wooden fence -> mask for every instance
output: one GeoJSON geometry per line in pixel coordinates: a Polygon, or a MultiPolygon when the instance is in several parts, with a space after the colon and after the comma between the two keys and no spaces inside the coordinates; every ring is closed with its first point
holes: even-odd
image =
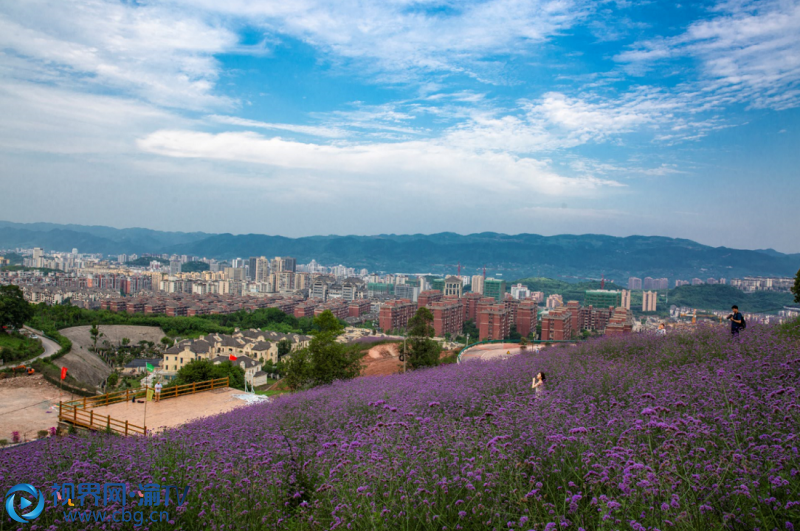
{"type": "Polygon", "coordinates": [[[59,409],[59,420],[83,427],[93,430],[109,430],[122,435],[127,435],[138,434],[142,435],[146,434],[146,427],[132,424],[128,421],[123,421],[115,419],[109,416],[98,414],[91,410],[87,411],[74,405],[69,405],[65,403],[61,403],[59,409]]]}
{"type": "MultiPolygon", "coordinates": [[[[131,401],[135,398],[142,398],[146,396],[146,392],[153,389],[147,386],[139,388],[92,396],[64,403],[67,405],[75,406],[85,410],[93,408],[106,406],[117,403],[131,401]]],[[[170,398],[216,389],[228,387],[229,383],[228,377],[213,380],[209,380],[202,382],[169,387],[163,387],[161,394],[161,399],[170,398]]]]}
{"type": "MultiPolygon", "coordinates": [[[[137,389],[132,389],[88,397],[59,404],[59,420],[79,426],[94,430],[109,430],[123,435],[138,434],[146,434],[146,427],[135,425],[103,415],[94,412],[92,408],[101,407],[145,397],[150,387],[145,386],[137,389]]],[[[173,398],[228,387],[230,380],[226,377],[208,381],[162,388],[161,399],[173,398]]]]}

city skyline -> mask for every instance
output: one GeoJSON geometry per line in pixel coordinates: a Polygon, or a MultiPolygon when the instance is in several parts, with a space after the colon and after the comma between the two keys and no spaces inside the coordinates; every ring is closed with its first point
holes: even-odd
{"type": "Polygon", "coordinates": [[[746,0],[674,5],[640,2],[535,1],[522,3],[499,0],[454,5],[446,2],[336,3],[211,2],[78,0],[62,3],[44,0],[0,5],[0,110],[5,118],[0,138],[1,185],[0,204],[4,219],[237,234],[266,233],[293,237],[326,234],[502,233],[648,235],[686,238],[711,246],[800,252],[800,243],[789,229],[800,221],[793,199],[800,191],[796,173],[800,135],[800,1],[746,0]]]}

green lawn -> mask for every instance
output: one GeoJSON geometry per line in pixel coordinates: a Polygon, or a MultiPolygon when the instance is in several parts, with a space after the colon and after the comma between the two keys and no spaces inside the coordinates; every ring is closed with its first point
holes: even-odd
{"type": "Polygon", "coordinates": [[[42,353],[44,349],[39,341],[27,338],[18,334],[8,334],[0,331],[0,358],[4,363],[15,362],[21,362],[32,358],[42,353]]]}

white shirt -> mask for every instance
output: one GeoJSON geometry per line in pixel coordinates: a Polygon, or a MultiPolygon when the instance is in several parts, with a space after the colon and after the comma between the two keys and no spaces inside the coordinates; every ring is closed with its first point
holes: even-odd
{"type": "Polygon", "coordinates": [[[162,384],[158,383],[155,386],[155,390],[156,392],[160,392],[162,388],[162,384]]]}

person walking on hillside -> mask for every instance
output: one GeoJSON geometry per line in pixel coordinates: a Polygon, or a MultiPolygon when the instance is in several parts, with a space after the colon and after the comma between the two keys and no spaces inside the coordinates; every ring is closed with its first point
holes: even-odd
{"type": "Polygon", "coordinates": [[[532,389],[534,389],[537,397],[542,395],[545,390],[545,382],[546,378],[545,373],[539,372],[533,380],[532,385],[532,389]]]}
{"type": "Polygon", "coordinates": [[[727,318],[731,323],[731,334],[733,338],[739,338],[739,332],[746,327],[744,316],[740,313],[737,305],[732,305],[732,312],[727,318]]]}
{"type": "Polygon", "coordinates": [[[666,336],[666,329],[664,323],[660,323],[658,327],[657,334],[661,336],[666,336]]]}

